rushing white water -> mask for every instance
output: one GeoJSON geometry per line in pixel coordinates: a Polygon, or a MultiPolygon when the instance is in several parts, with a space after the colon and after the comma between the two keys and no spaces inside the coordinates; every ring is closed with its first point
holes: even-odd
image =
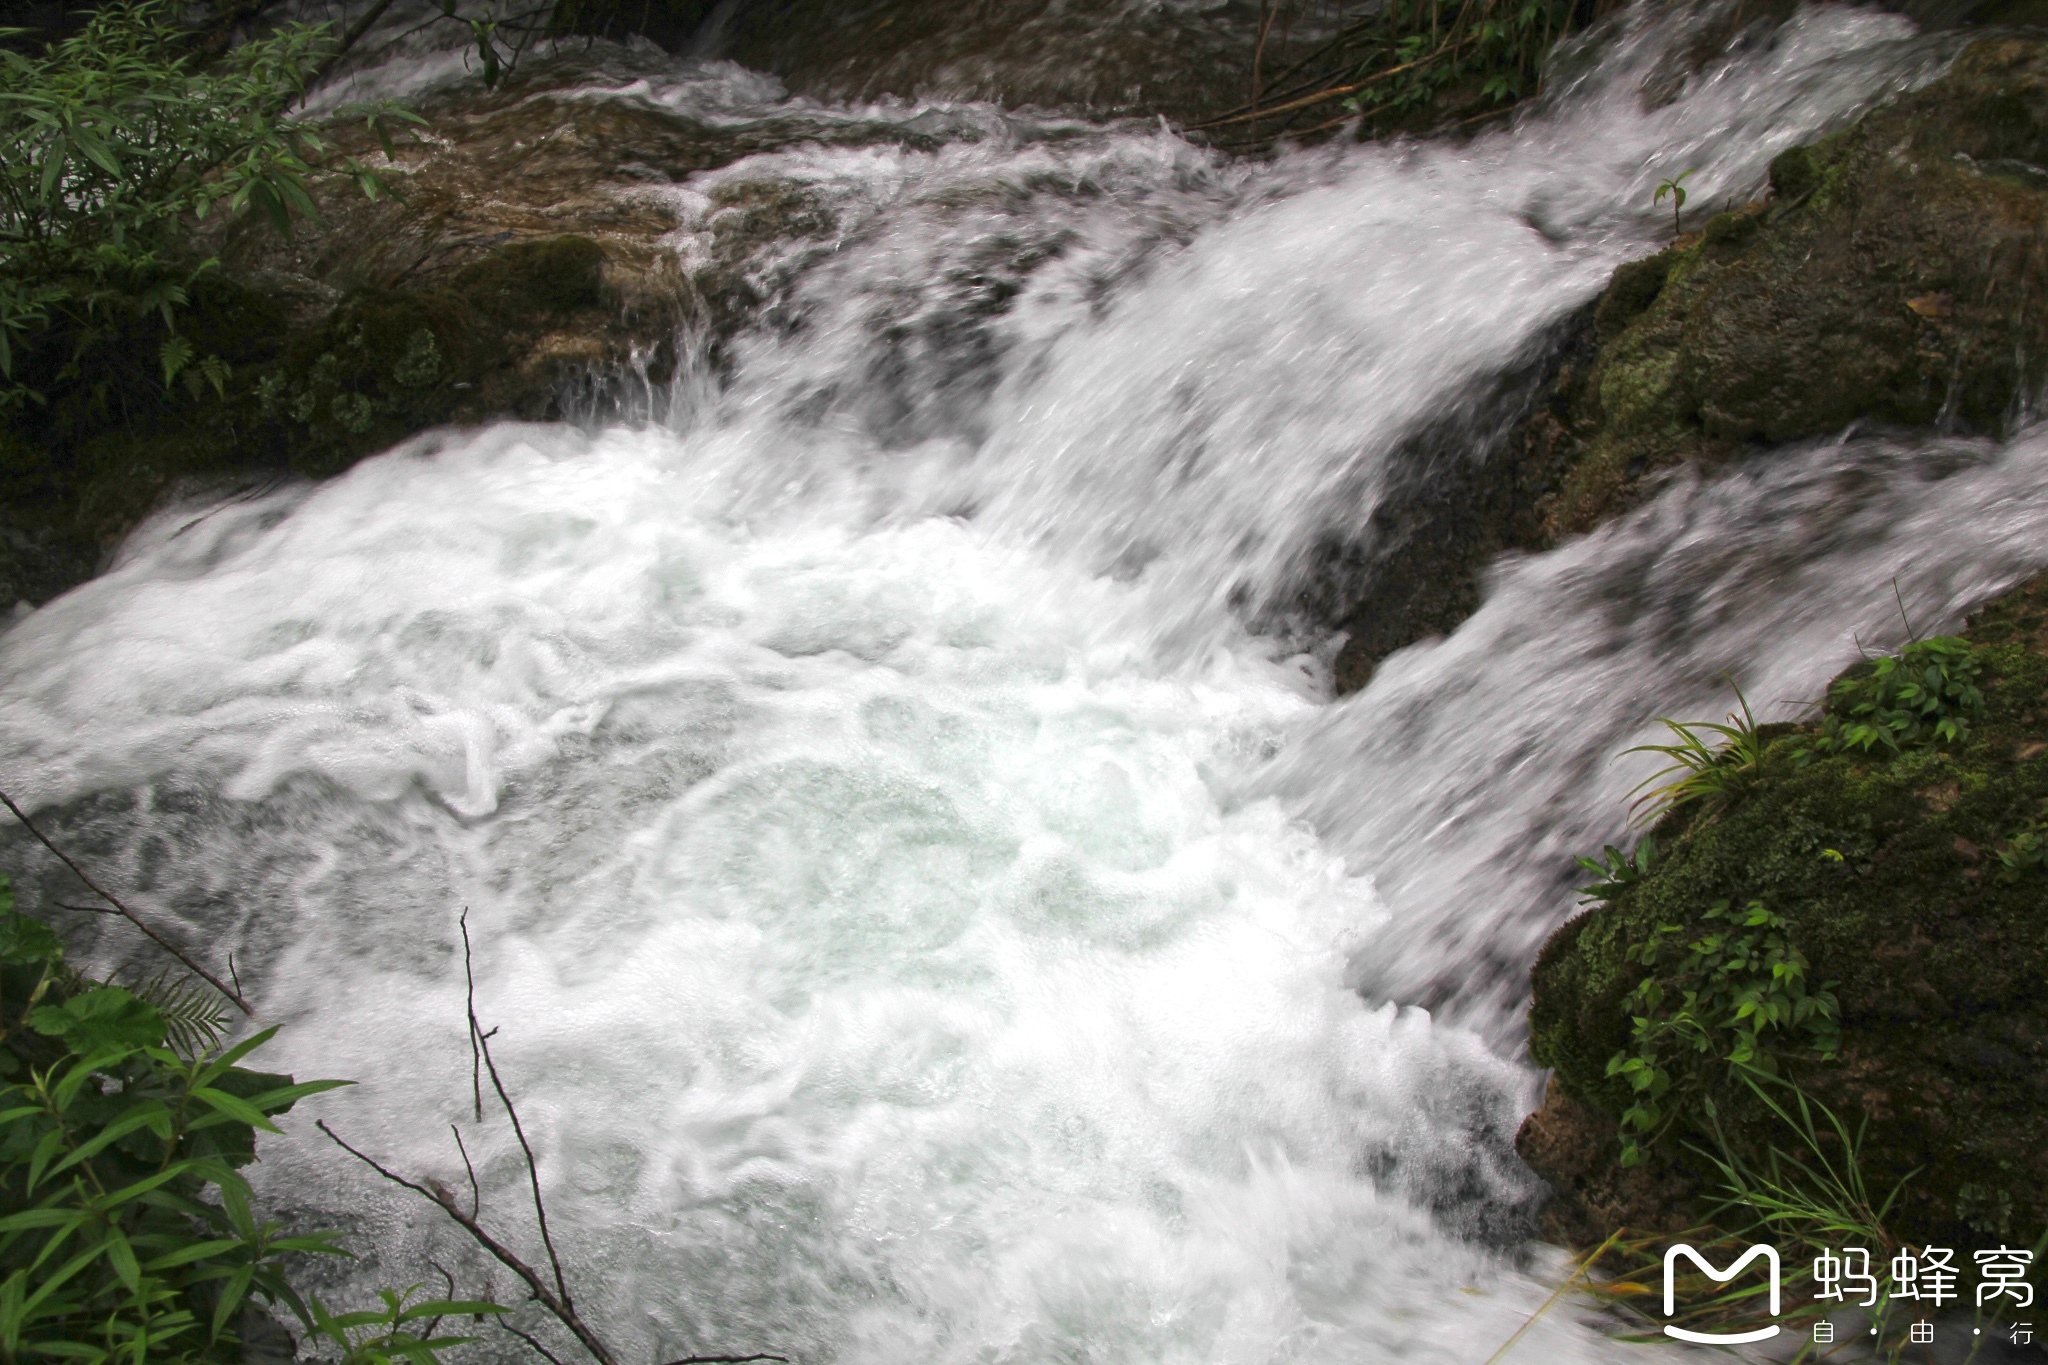
{"type": "MultiPolygon", "coordinates": [[[[995,111],[942,111],[956,137],[933,149],[789,147],[678,186],[680,255],[709,260],[735,185],[775,185],[822,222],[752,261],[765,319],[733,346],[727,382],[680,395],[669,426],[514,426],[422,438],[330,482],[165,513],[107,572],[0,637],[0,773],[101,870],[237,968],[280,1033],[270,1065],[364,1082],[304,1106],[394,1166],[462,1184],[448,1123],[463,1124],[490,1220],[536,1257],[517,1148],[503,1119],[473,1120],[459,916],[467,906],[479,1008],[537,1151],[554,1227],[584,1308],[636,1365],[692,1352],[770,1350],[808,1362],[1480,1361],[1544,1300],[1542,1254],[1516,1250],[1539,1192],[1510,1149],[1534,1079],[1512,1053],[1517,982],[1540,936],[1569,909],[1569,856],[1617,836],[1630,769],[1608,763],[1658,712],[1715,706],[1722,668],[1768,705],[1793,706],[1865,643],[1895,639],[1891,579],[1923,629],[2048,560],[2048,442],[1820,445],[1692,486],[1556,554],[1502,566],[1487,606],[1452,639],[1398,655],[1360,696],[1328,703],[1315,660],[1248,634],[1230,603],[1280,592],[1315,532],[1364,517],[1403,433],[1458,406],[1650,240],[1648,185],[1684,164],[1709,201],[1752,193],[1770,155],[1939,67],[1895,18],[1830,6],[1644,114],[1634,92],[1673,34],[1628,34],[1536,118],[1465,148],[1344,148],[1233,168],[1157,130],[1028,126],[995,111]]],[[[376,1258],[337,1293],[451,1273],[472,1293],[494,1269],[427,1210],[303,1133],[264,1146],[264,1192],[284,1209],[361,1228],[376,1258]]],[[[1516,1351],[1576,1363],[1636,1356],[1569,1312],[1552,1312],[1516,1351]]],[[[730,72],[593,87],[587,98],[742,100],[730,72]]]]}

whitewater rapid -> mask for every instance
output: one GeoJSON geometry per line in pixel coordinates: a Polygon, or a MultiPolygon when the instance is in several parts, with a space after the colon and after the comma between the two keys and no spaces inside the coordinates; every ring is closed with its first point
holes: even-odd
{"type": "MultiPolygon", "coordinates": [[[[1391,658],[1362,694],[1329,699],[1326,640],[1254,635],[1243,605],[1284,595],[1318,532],[1364,521],[1405,433],[1466,403],[1655,238],[1649,186],[1683,164],[1704,201],[1754,194],[1771,155],[1938,71],[1944,52],[1892,17],[1830,5],[1691,81],[1677,101],[1645,113],[1636,88],[1684,35],[1672,25],[1624,30],[1529,119],[1464,147],[1342,148],[1229,164],[1156,128],[1029,125],[993,110],[939,110],[959,134],[936,148],[788,146],[669,188],[685,264],[710,251],[723,188],[771,182],[825,209],[830,231],[769,246],[753,265],[765,320],[657,405],[664,421],[500,426],[424,435],[337,478],[168,509],[133,536],[109,570],[0,635],[0,776],[94,870],[236,970],[278,1035],[268,1067],[362,1083],[308,1102],[261,1152],[260,1191],[280,1212],[360,1232],[366,1264],[314,1272],[331,1298],[418,1280],[516,1299],[515,1286],[438,1216],[310,1133],[316,1115],[393,1167],[463,1185],[452,1122],[476,1159],[487,1219],[537,1260],[517,1148],[502,1118],[473,1119],[460,916],[475,943],[476,1003],[537,1152],[554,1228],[584,1312],[635,1365],[693,1353],[770,1351],[806,1362],[1482,1362],[1547,1298],[1558,1263],[1528,1242],[1542,1191],[1511,1150],[1539,1081],[1516,1051],[1521,984],[1536,943],[1571,909],[1571,856],[1619,838],[1637,765],[1613,760],[1663,713],[1716,713],[1733,674],[1766,716],[1793,715],[1856,651],[1902,638],[1893,591],[1925,632],[2048,560],[2048,443],[1844,437],[1670,487],[1650,506],[1552,554],[1498,565],[1485,607],[1454,635],[1391,658]]],[[[779,92],[722,70],[594,83],[586,97],[745,105],[790,114],[779,92]]],[[[1570,1304],[1545,1314],[1510,1358],[1594,1363],[1639,1356],[1570,1304]]],[[[60,886],[18,838],[3,847],[31,908],[60,886]]],[[[80,951],[110,964],[135,950],[97,922],[74,927],[80,951]]],[[[881,107],[834,115],[900,123],[928,111],[881,107]]]]}

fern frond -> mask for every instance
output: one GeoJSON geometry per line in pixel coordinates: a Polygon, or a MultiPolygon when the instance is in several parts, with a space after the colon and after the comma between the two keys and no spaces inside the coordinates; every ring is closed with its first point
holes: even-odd
{"type": "Polygon", "coordinates": [[[183,976],[172,977],[167,967],[148,980],[139,981],[130,989],[135,996],[156,1008],[166,1021],[166,1036],[171,1048],[188,1056],[196,1056],[217,1046],[224,1035],[228,1022],[227,1010],[215,992],[199,983],[183,976]]]}

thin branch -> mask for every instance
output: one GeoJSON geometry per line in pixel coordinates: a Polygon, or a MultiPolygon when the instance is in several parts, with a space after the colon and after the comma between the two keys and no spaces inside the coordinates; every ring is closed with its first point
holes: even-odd
{"type": "Polygon", "coordinates": [[[303,86],[299,102],[303,104],[304,99],[364,35],[392,4],[394,0],[377,0],[344,34],[338,47],[315,68],[303,86]]]}
{"type": "Polygon", "coordinates": [[[1261,0],[1261,12],[1252,64],[1250,106],[1255,112],[1259,102],[1261,90],[1260,74],[1267,41],[1276,13],[1276,0],[1261,0]]]}
{"type": "Polygon", "coordinates": [[[437,1185],[430,1187],[405,1178],[344,1141],[320,1119],[314,1124],[338,1145],[390,1182],[412,1191],[440,1207],[483,1248],[526,1283],[534,1298],[576,1336],[585,1349],[602,1365],[620,1365],[604,1343],[581,1321],[571,1306],[563,1302],[531,1266],[482,1227],[478,1219],[461,1211],[452,1194],[437,1185]]]}
{"type": "Polygon", "coordinates": [[[483,1118],[480,1087],[481,1069],[480,1047],[478,1041],[479,1028],[474,1006],[475,988],[471,956],[471,947],[466,925],[467,909],[465,905],[459,920],[465,951],[466,1007],[472,1055],[473,1102],[475,1121],[480,1123],[483,1118]]]}
{"type": "Polygon", "coordinates": [[[535,1338],[498,1317],[496,1320],[499,1326],[518,1337],[553,1365],[565,1365],[562,1361],[535,1338]]]}
{"type": "Polygon", "coordinates": [[[788,1365],[788,1358],[777,1355],[763,1354],[742,1356],[690,1356],[666,1363],[666,1365],[745,1365],[745,1362],[774,1361],[783,1362],[788,1365]]]}
{"type": "Polygon", "coordinates": [[[0,801],[29,832],[61,861],[95,894],[112,905],[115,910],[186,967],[226,997],[247,1016],[253,1017],[253,1009],[240,994],[199,965],[145,922],[116,897],[97,884],[68,856],[38,830],[22,810],[4,791],[0,791],[0,801]]]}
{"type": "Polygon", "coordinates": [[[476,1174],[457,1126],[451,1122],[450,1126],[463,1159],[472,1193],[472,1217],[478,1216],[480,1211],[480,1194],[476,1174]]]}
{"type": "MultiPolygon", "coordinates": [[[[1283,83],[1322,58],[1357,37],[1373,24],[1380,21],[1381,14],[1376,10],[1372,15],[1341,28],[1328,40],[1274,77],[1267,87],[1266,95],[1283,98],[1294,92],[1281,90],[1283,83]]],[[[1241,113],[1256,107],[1256,102],[1227,109],[1217,117],[1222,118],[1241,113]]]]}
{"type": "MultiPolygon", "coordinates": [[[[447,1287],[447,1298],[452,1301],[455,1297],[455,1284],[452,1274],[438,1263],[430,1258],[429,1263],[436,1271],[442,1275],[447,1287]]],[[[423,1337],[429,1339],[434,1337],[445,1315],[437,1315],[428,1321],[423,1337]]]]}
{"type": "Polygon", "coordinates": [[[466,931],[466,906],[459,922],[465,950],[465,973],[469,991],[467,1003],[468,1024],[471,1038],[492,1080],[494,1088],[509,1118],[525,1159],[540,1233],[561,1301],[566,1309],[573,1313],[573,1302],[558,1254],[552,1242],[534,1154],[514,1104],[504,1086],[488,1047],[489,1033],[482,1031],[474,1009],[474,986],[471,939],[466,931]]]}
{"type": "Polygon", "coordinates": [[[489,1034],[476,1031],[472,1015],[472,1031],[481,1048],[483,1059],[496,1091],[509,1117],[526,1162],[539,1230],[561,1299],[565,1307],[573,1307],[559,1258],[549,1232],[544,1202],[538,1178],[537,1162],[514,1105],[502,1082],[488,1047],[489,1034]]]}
{"type": "Polygon", "coordinates": [[[1466,38],[1461,38],[1458,42],[1439,48],[1416,60],[1378,72],[1363,80],[1347,85],[1330,87],[1309,96],[1253,113],[1187,125],[1191,131],[1267,118],[1362,90],[1387,78],[1431,63],[1454,52],[1465,44],[1466,38]]]}
{"type": "Polygon", "coordinates": [[[118,915],[118,912],[110,908],[78,905],[64,902],[55,902],[58,908],[84,913],[104,915],[118,915]]]}

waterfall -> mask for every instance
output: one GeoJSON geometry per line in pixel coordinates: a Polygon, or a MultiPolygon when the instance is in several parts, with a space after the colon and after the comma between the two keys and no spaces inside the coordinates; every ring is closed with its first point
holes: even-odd
{"type": "MultiPolygon", "coordinates": [[[[766,1350],[807,1362],[1266,1362],[1482,1360],[1545,1301],[1560,1262],[1528,1241],[1541,1191],[1511,1149],[1538,1082],[1517,1045],[1527,963],[1572,905],[1572,855],[1618,839],[1655,716],[1719,714],[1734,678],[1768,719],[1794,715],[1855,652],[1941,627],[2048,558],[2048,436],[1989,442],[1854,434],[1669,483],[1650,505],[1552,553],[1496,565],[1483,608],[1453,635],[1390,658],[1363,693],[1330,699],[1326,639],[1262,634],[1254,606],[1285,597],[1318,536],[1364,524],[1415,429],[1472,407],[1665,228],[1650,190],[1675,170],[1713,207],[1758,194],[1769,158],[1936,74],[1951,50],[1895,17],[1831,4],[1701,70],[1648,112],[1638,90],[1684,40],[1686,16],[1630,20],[1578,55],[1539,108],[1466,144],[1338,145],[1231,163],[1156,126],[1090,124],[971,105],[823,107],[727,65],[594,64],[579,98],[635,100],[708,122],[793,129],[779,147],[665,188],[685,269],[715,262],[758,298],[756,322],[664,393],[598,395],[580,421],[427,433],[334,479],[165,509],[127,541],[110,569],[0,635],[0,773],[70,849],[240,976],[277,1036],[265,1066],[361,1083],[305,1102],[261,1149],[259,1190],[280,1214],[358,1231],[367,1260],[315,1282],[330,1301],[418,1281],[522,1297],[435,1209],[383,1184],[310,1129],[316,1115],[393,1167],[462,1188],[461,1124],[489,1221],[536,1260],[519,1149],[502,1118],[473,1119],[461,916],[474,943],[475,1002],[536,1151],[554,1231],[583,1310],[633,1362],[766,1350]],[[734,248],[730,213],[770,195],[786,230],[734,248]]],[[[1537,1322],[1517,1358],[1628,1361],[1640,1352],[1567,1307],[1537,1322]]],[[[28,908],[56,886],[20,839],[7,845],[28,908]]],[[[90,960],[133,956],[118,926],[71,925],[90,960]]]]}

